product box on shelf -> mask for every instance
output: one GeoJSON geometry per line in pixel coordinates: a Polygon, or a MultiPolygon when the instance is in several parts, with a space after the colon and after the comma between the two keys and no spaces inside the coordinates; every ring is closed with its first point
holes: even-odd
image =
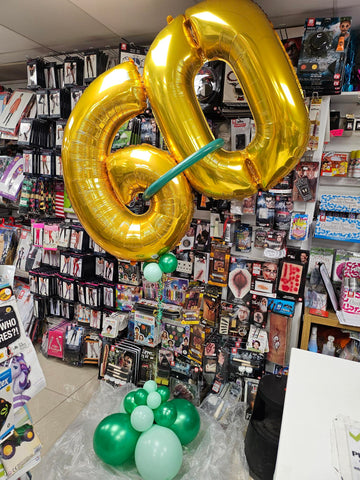
{"type": "Polygon", "coordinates": [[[47,351],[48,355],[53,356],[60,358],[63,358],[64,348],[64,343],[66,331],[69,324],[67,321],[63,321],[49,330],[48,335],[48,344],[47,351]]]}
{"type": "Polygon", "coordinates": [[[340,306],[343,312],[347,314],[351,314],[359,318],[360,314],[360,260],[358,261],[352,261],[346,262],[344,270],[342,284],[340,300],[340,306]]]}
{"type": "Polygon", "coordinates": [[[14,419],[13,396],[13,391],[12,378],[11,367],[2,367],[0,370],[0,443],[7,437],[11,434],[14,428],[14,419]]]}
{"type": "Polygon", "coordinates": [[[135,45],[122,42],[119,46],[119,64],[129,61],[131,59],[134,63],[138,70],[141,76],[143,74],[144,64],[147,51],[145,47],[135,45]]]}
{"type": "Polygon", "coordinates": [[[154,312],[157,307],[157,303],[152,301],[143,300],[135,304],[134,327],[134,337],[135,343],[151,347],[154,347],[160,343],[161,339],[161,324],[157,320],[156,315],[154,312]]]}
{"type": "Polygon", "coordinates": [[[237,76],[228,64],[226,64],[225,69],[224,82],[223,99],[223,103],[230,105],[245,107],[247,106],[247,102],[239,82],[237,76]]]}
{"type": "Polygon", "coordinates": [[[317,219],[314,236],[315,238],[332,239],[330,240],[346,241],[356,243],[360,243],[360,220],[347,218],[330,216],[326,215],[327,216],[322,215],[317,219]]]}
{"type": "Polygon", "coordinates": [[[360,212],[360,196],[346,195],[321,195],[320,200],[320,210],[332,212],[358,213],[360,212]]]}
{"type": "Polygon", "coordinates": [[[297,74],[302,87],[305,90],[306,96],[311,96],[312,93],[317,92],[319,96],[333,94],[340,94],[343,83],[347,52],[350,38],[351,17],[334,17],[332,18],[307,18],[305,24],[305,29],[298,64],[297,74]]]}
{"type": "Polygon", "coordinates": [[[329,176],[346,177],[348,170],[348,157],[349,157],[348,153],[327,152],[322,154],[321,176],[329,176]]]}

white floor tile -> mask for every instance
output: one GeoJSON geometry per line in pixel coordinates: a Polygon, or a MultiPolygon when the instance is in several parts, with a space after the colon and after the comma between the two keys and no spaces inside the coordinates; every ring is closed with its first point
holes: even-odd
{"type": "Polygon", "coordinates": [[[27,403],[32,419],[33,423],[37,422],[51,411],[55,409],[58,405],[66,399],[66,396],[45,388],[40,392],[31,400],[27,403]]]}
{"type": "Polygon", "coordinates": [[[67,396],[71,395],[91,379],[96,379],[98,374],[98,369],[92,366],[77,367],[66,364],[59,359],[50,357],[48,358],[44,357],[40,352],[38,358],[46,379],[48,389],[60,394],[67,396]]]}
{"type": "Polygon", "coordinates": [[[96,378],[92,378],[86,383],[73,393],[70,398],[77,400],[81,402],[86,403],[90,400],[92,396],[99,387],[99,383],[100,381],[96,378]]]}
{"type": "Polygon", "coordinates": [[[35,423],[34,428],[39,437],[43,447],[41,453],[43,458],[56,441],[64,432],[71,423],[73,422],[85,405],[81,402],[67,397],[63,402],[39,421],[35,423]]]}

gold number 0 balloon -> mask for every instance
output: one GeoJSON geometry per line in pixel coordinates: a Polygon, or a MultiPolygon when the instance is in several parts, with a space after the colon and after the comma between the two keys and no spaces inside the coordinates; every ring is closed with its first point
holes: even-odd
{"type": "Polygon", "coordinates": [[[171,152],[177,160],[185,158],[210,142],[213,137],[195,96],[193,85],[195,75],[205,61],[219,59],[228,62],[239,79],[255,120],[256,128],[256,137],[245,150],[238,152],[216,151],[187,170],[185,174],[194,188],[208,196],[216,198],[240,198],[256,192],[260,188],[265,190],[274,185],[294,168],[304,152],[308,140],[309,124],[308,116],[295,74],[282,46],[269,21],[257,5],[249,0],[208,0],[186,10],[185,16],[179,16],[160,32],[154,41],[146,57],[144,72],[144,83],[154,114],[171,152]]]}
{"type": "MultiPolygon", "coordinates": [[[[265,15],[250,0],[208,0],[186,11],[186,17],[181,16],[174,20],[157,36],[146,58],[144,74],[145,87],[158,123],[174,159],[181,161],[209,143],[213,138],[196,98],[193,88],[194,76],[204,61],[218,58],[227,61],[240,79],[256,123],[256,138],[243,152],[220,152],[211,154],[185,172],[192,186],[199,191],[214,198],[239,198],[252,194],[259,188],[268,189],[293,168],[305,150],[308,134],[308,119],[295,75],[283,49],[265,15]]],[[[98,244],[113,255],[129,260],[145,260],[161,254],[175,246],[185,232],[193,214],[191,190],[183,175],[179,175],[161,189],[152,199],[149,211],[142,215],[133,214],[126,206],[138,192],[142,192],[153,182],[175,165],[175,161],[167,154],[148,145],[127,148],[110,155],[113,139],[119,127],[130,118],[141,113],[146,107],[145,94],[140,77],[132,63],[126,63],[114,68],[98,78],[87,88],[70,116],[64,135],[62,158],[66,188],[75,211],[87,231],[98,244]]]]}
{"type": "Polygon", "coordinates": [[[141,113],[147,107],[139,73],[133,63],[127,62],[114,68],[97,78],[85,91],[72,113],[65,129],[62,154],[64,177],[67,191],[77,216],[88,233],[99,245],[110,253],[120,258],[132,260],[146,260],[165,252],[177,244],[187,229],[193,213],[191,189],[184,176],[180,175],[168,183],[152,198],[149,210],[142,215],[136,215],[126,207],[138,192],[143,192],[152,183],[177,164],[167,153],[148,145],[129,147],[110,154],[113,139],[119,128],[128,119],[141,113]]]}

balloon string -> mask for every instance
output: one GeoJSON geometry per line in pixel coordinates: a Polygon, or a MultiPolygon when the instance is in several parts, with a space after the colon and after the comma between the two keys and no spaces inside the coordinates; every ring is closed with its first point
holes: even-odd
{"type": "Polygon", "coordinates": [[[156,320],[158,324],[162,324],[163,308],[162,309],[164,294],[164,283],[163,281],[164,273],[161,278],[158,283],[159,283],[158,296],[157,301],[158,303],[156,313],[156,320]]]}
{"type": "Polygon", "coordinates": [[[198,161],[205,157],[207,155],[222,147],[224,144],[224,139],[216,139],[203,147],[196,152],[191,155],[171,169],[150,185],[145,191],[142,197],[144,201],[147,201],[163,187],[168,182],[198,161]]]}

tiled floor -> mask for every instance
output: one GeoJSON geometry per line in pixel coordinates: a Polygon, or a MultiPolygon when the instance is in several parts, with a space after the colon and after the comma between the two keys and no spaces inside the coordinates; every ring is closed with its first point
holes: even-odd
{"type": "MultiPolygon", "coordinates": [[[[42,444],[42,457],[46,454],[57,440],[78,415],[98,387],[98,369],[93,366],[76,367],[68,365],[60,360],[52,357],[46,358],[39,351],[38,358],[44,373],[47,385],[35,398],[28,403],[29,410],[34,424],[35,430],[39,437],[42,444]]],[[[31,472],[36,480],[36,467],[31,472]]]]}

